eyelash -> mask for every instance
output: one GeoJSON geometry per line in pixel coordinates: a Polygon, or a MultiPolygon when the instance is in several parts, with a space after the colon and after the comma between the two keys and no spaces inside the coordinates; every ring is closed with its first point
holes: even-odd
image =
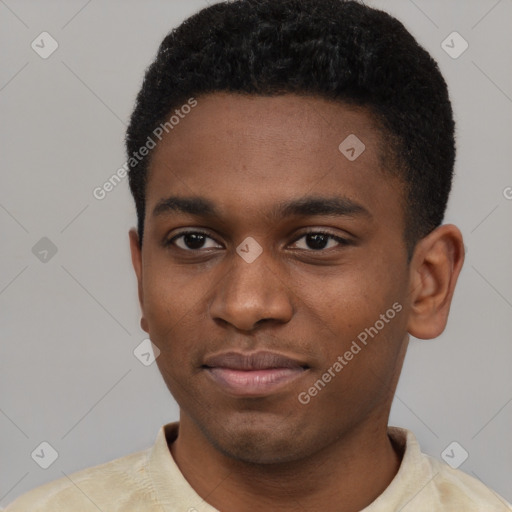
{"type": "MultiPolygon", "coordinates": [[[[302,238],[311,234],[317,234],[325,236],[337,242],[342,246],[347,246],[351,244],[350,240],[332,234],[328,232],[315,230],[311,230],[303,233],[292,242],[295,243],[302,238]]],[[[189,234],[199,234],[204,236],[213,240],[218,244],[218,242],[206,232],[195,230],[185,231],[178,234],[169,239],[164,241],[164,246],[167,247],[174,245],[174,241],[189,234]]],[[[174,246],[177,248],[189,253],[205,251],[202,249],[183,249],[180,247],[174,246]]],[[[309,252],[324,252],[329,249],[320,249],[316,250],[312,249],[299,249],[309,252]]]]}

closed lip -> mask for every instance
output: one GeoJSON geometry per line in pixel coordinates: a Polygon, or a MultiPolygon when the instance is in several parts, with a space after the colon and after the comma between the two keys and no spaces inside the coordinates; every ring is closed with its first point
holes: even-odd
{"type": "Polygon", "coordinates": [[[275,352],[265,351],[251,353],[227,352],[207,357],[202,367],[213,382],[229,395],[237,397],[264,397],[276,393],[303,376],[310,367],[306,364],[296,359],[275,352]]]}
{"type": "Polygon", "coordinates": [[[231,351],[218,354],[207,357],[204,362],[203,367],[210,368],[223,368],[244,371],[250,371],[286,368],[291,369],[308,368],[307,364],[298,360],[276,352],[266,351],[261,351],[250,353],[244,353],[231,351]]]}

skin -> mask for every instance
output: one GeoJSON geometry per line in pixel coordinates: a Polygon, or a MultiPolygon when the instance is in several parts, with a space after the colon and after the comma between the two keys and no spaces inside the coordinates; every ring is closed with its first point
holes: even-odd
{"type": "Polygon", "coordinates": [[[153,153],[146,194],[146,217],[142,249],[135,229],[130,230],[130,242],[142,313],[141,325],[161,352],[156,362],[168,387],[180,407],[180,431],[170,450],[185,478],[205,501],[224,512],[249,512],[262,510],[355,512],[370,504],[384,491],[398,471],[402,455],[386,435],[389,413],[410,335],[423,339],[435,338],[444,330],[455,286],[464,258],[462,235],[454,225],[443,225],[418,242],[409,263],[404,238],[405,214],[400,181],[382,168],[381,136],[369,112],[319,98],[293,95],[262,97],[217,93],[198,97],[198,106],[158,144],[153,153]],[[228,350],[245,351],[272,350],[306,363],[309,369],[275,393],[257,398],[232,396],[213,382],[202,367],[205,357],[228,350]],[[366,328],[372,326],[396,302],[403,307],[307,405],[297,400],[300,393],[308,390],[366,328]],[[270,216],[277,203],[307,197],[343,197],[363,207],[368,214],[270,216]],[[173,211],[152,215],[157,203],[169,196],[199,196],[211,201],[219,210],[220,218],[173,211]],[[356,134],[367,148],[355,161],[349,161],[337,147],[350,134],[356,134]],[[250,235],[264,251],[252,264],[241,258],[235,249],[250,235]],[[348,245],[326,238],[321,249],[304,232],[325,232],[349,240],[348,245]],[[206,233],[202,243],[194,245],[184,236],[166,246],[164,242],[188,229],[206,233]]]}

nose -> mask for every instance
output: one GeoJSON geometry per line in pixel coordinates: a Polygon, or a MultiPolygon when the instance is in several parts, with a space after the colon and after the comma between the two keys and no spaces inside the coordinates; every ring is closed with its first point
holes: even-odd
{"type": "Polygon", "coordinates": [[[209,309],[211,317],[218,322],[227,323],[241,330],[250,331],[256,328],[258,324],[270,322],[285,323],[292,318],[294,310],[293,305],[293,292],[286,283],[285,276],[280,274],[278,265],[272,263],[269,251],[264,251],[257,259],[249,263],[235,252],[227,263],[226,273],[217,285],[214,296],[209,309]]]}

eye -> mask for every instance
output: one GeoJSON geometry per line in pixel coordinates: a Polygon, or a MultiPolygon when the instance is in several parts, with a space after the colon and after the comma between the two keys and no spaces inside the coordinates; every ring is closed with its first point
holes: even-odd
{"type": "Polygon", "coordinates": [[[175,245],[181,249],[187,251],[194,251],[202,249],[222,248],[216,241],[205,233],[197,231],[187,231],[174,236],[170,239],[165,241],[165,246],[175,245]],[[210,244],[205,244],[209,240],[210,244]]]}
{"type": "MultiPolygon", "coordinates": [[[[177,234],[164,242],[165,246],[173,245],[185,251],[191,252],[206,249],[222,248],[222,246],[206,233],[199,231],[188,231],[177,234]]],[[[326,232],[312,231],[303,234],[295,240],[294,244],[299,245],[297,249],[312,251],[321,251],[325,249],[331,249],[337,245],[345,246],[350,244],[350,241],[341,237],[326,232]],[[299,243],[303,238],[302,248],[299,243]]]]}
{"type": "Polygon", "coordinates": [[[304,250],[320,251],[324,249],[330,249],[338,245],[345,246],[350,244],[350,241],[341,237],[325,232],[317,232],[311,231],[304,234],[293,243],[297,244],[300,239],[305,239],[304,247],[298,247],[299,249],[304,250]]]}

